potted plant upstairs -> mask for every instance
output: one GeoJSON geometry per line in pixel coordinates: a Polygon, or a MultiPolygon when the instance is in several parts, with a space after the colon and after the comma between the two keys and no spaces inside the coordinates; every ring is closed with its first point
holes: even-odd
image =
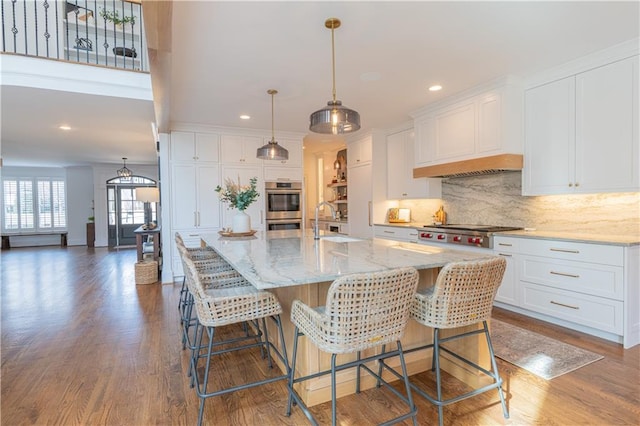
{"type": "Polygon", "coordinates": [[[251,232],[251,227],[250,216],[244,211],[260,196],[256,188],[257,177],[250,178],[250,185],[246,186],[241,186],[239,178],[237,183],[230,179],[226,179],[224,188],[219,185],[214,190],[219,193],[220,200],[229,204],[229,208],[234,208],[239,210],[233,218],[232,227],[232,234],[246,234],[251,232]]]}
{"type": "MultiPolygon", "coordinates": [[[[119,29],[123,29],[124,25],[128,24],[132,26],[132,30],[136,22],[136,17],[132,15],[127,15],[120,17],[118,10],[111,10],[101,9],[100,16],[104,19],[105,23],[110,22],[119,29]]],[[[130,48],[117,46],[113,48],[113,52],[115,55],[136,58],[137,54],[135,48],[130,48]]]]}

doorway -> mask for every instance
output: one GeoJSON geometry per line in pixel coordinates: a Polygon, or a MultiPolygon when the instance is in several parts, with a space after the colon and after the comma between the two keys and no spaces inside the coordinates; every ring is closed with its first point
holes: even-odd
{"type": "MultiPolygon", "coordinates": [[[[136,201],[136,189],[143,187],[155,187],[156,183],[154,180],[139,176],[134,176],[127,178],[115,178],[107,181],[108,246],[113,247],[132,246],[136,244],[136,237],[133,231],[145,223],[145,207],[143,201],[136,201]]],[[[151,220],[156,222],[156,203],[151,203],[151,220]]]]}

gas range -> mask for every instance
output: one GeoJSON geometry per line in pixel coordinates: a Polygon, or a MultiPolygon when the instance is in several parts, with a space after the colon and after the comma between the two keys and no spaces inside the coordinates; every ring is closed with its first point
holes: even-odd
{"type": "Polygon", "coordinates": [[[423,229],[418,232],[419,241],[425,243],[444,243],[493,249],[493,243],[492,234],[499,232],[524,229],[519,227],[455,224],[449,225],[425,225],[423,229]]]}

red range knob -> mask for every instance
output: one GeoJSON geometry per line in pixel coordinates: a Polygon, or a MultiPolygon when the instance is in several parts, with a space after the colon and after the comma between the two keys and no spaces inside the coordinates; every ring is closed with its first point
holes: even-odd
{"type": "Polygon", "coordinates": [[[474,243],[476,239],[472,238],[474,237],[469,237],[468,239],[468,243],[472,244],[474,243]]]}
{"type": "Polygon", "coordinates": [[[455,242],[459,242],[461,241],[461,237],[459,236],[454,236],[453,241],[455,242]]]}
{"type": "Polygon", "coordinates": [[[446,238],[446,236],[442,234],[438,235],[437,238],[438,240],[442,240],[446,238]]]}

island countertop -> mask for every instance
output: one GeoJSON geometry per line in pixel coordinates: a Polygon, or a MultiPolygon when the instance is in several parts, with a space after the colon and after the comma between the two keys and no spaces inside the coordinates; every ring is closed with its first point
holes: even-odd
{"type": "Polygon", "coordinates": [[[449,262],[482,258],[492,255],[459,251],[381,239],[357,239],[333,233],[323,233],[322,238],[314,241],[313,232],[299,231],[271,231],[258,232],[252,237],[224,237],[218,234],[201,234],[202,241],[217,252],[241,274],[258,289],[270,289],[332,281],[342,275],[357,273],[375,272],[399,267],[412,266],[419,270],[442,267],[449,262]]]}

